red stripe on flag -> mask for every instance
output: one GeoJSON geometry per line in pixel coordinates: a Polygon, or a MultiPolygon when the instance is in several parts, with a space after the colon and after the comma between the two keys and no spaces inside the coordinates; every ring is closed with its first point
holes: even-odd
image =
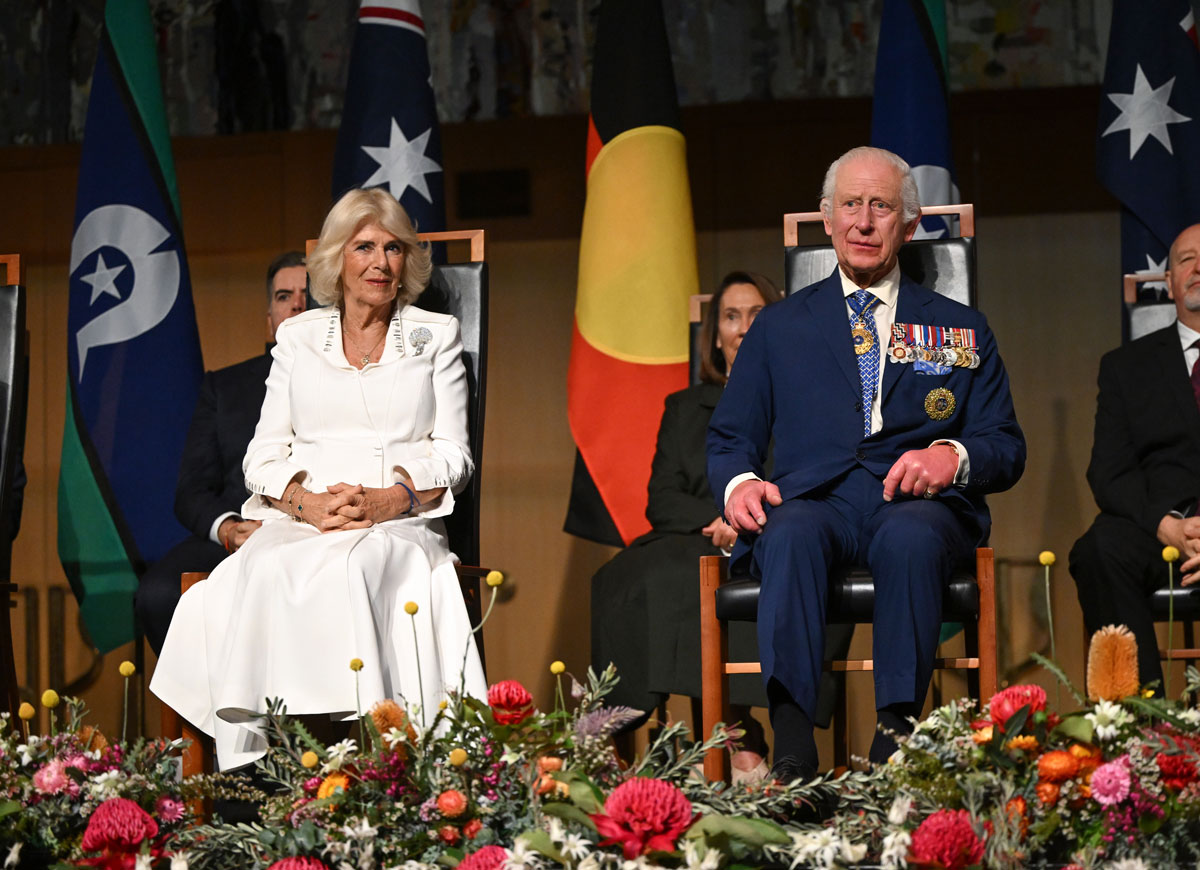
{"type": "Polygon", "coordinates": [[[412,13],[387,7],[375,6],[364,6],[360,8],[358,17],[362,19],[367,18],[387,18],[410,24],[424,30],[423,22],[420,17],[412,13]]]}
{"type": "Polygon", "coordinates": [[[651,528],[645,514],[652,461],[666,395],[688,386],[688,363],[649,365],[624,362],[601,352],[589,344],[574,325],[568,380],[568,416],[573,437],[595,484],[621,536],[627,544],[651,528]]]}
{"type": "Polygon", "coordinates": [[[602,141],[591,115],[589,113],[586,151],[585,176],[590,173],[591,166],[598,155],[604,144],[602,141]]]}

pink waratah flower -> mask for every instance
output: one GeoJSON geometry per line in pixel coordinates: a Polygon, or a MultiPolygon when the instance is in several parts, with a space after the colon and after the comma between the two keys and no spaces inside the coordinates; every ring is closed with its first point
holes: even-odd
{"type": "Polygon", "coordinates": [[[608,839],[599,842],[601,846],[620,844],[627,861],[652,851],[674,851],[678,836],[690,826],[696,817],[692,813],[692,806],[679,788],[662,780],[647,778],[633,778],[616,787],[605,802],[605,813],[590,815],[600,834],[608,839]]]}
{"type": "Polygon", "coordinates": [[[90,816],[81,844],[83,851],[135,852],[144,840],[158,836],[158,826],[154,819],[134,801],[124,798],[111,798],[98,805],[90,816]]]}
{"type": "Polygon", "coordinates": [[[173,796],[163,795],[158,798],[155,807],[155,814],[160,822],[171,823],[181,820],[185,814],[185,806],[182,800],[173,796]]]}
{"type": "Polygon", "coordinates": [[[1030,715],[1045,710],[1046,696],[1044,689],[1036,685],[1018,685],[1006,688],[992,696],[989,705],[991,720],[996,727],[1002,730],[1009,719],[1023,707],[1027,705],[1030,707],[1030,715]]]}
{"type": "Polygon", "coordinates": [[[66,773],[66,765],[61,759],[54,759],[41,767],[32,777],[33,786],[39,793],[47,795],[56,794],[66,791],[71,794],[78,794],[78,785],[66,773]]]}
{"type": "Polygon", "coordinates": [[[329,870],[328,866],[320,860],[316,858],[305,856],[291,856],[277,861],[270,865],[267,870],[329,870]]]}
{"type": "Polygon", "coordinates": [[[913,833],[910,850],[910,859],[928,863],[937,862],[947,870],[958,870],[981,862],[984,851],[984,843],[975,832],[967,810],[949,810],[943,809],[935,812],[925,819],[913,833]]]}
{"type": "Polygon", "coordinates": [[[507,853],[502,847],[494,845],[487,845],[463,858],[458,865],[458,870],[500,870],[507,859],[507,853]]]}
{"type": "Polygon", "coordinates": [[[1098,767],[1091,776],[1090,787],[1092,797],[1100,804],[1107,807],[1118,804],[1129,795],[1131,780],[1128,755],[1121,757],[1098,767]]]}
{"type": "Polygon", "coordinates": [[[495,721],[503,726],[521,723],[532,714],[532,697],[522,684],[514,680],[507,680],[492,685],[488,691],[488,703],[492,710],[495,721]]]}

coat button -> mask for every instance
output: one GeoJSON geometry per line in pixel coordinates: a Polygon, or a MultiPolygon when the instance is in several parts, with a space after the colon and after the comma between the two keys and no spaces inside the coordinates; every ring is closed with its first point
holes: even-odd
{"type": "Polygon", "coordinates": [[[856,450],[855,455],[856,460],[861,461],[865,460],[866,454],[861,450],[856,450]]]}
{"type": "Polygon", "coordinates": [[[856,402],[854,410],[858,413],[861,413],[863,409],[862,406],[862,401],[856,402]]]}

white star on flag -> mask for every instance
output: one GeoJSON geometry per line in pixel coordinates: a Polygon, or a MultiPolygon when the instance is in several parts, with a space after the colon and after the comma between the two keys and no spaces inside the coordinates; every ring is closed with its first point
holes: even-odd
{"type": "Polygon", "coordinates": [[[1168,125],[1186,122],[1192,119],[1171,109],[1168,103],[1175,80],[1175,76],[1157,88],[1151,87],[1140,65],[1137,65],[1133,92],[1128,94],[1111,93],[1106,96],[1120,109],[1120,114],[1104,132],[1102,137],[1123,130],[1130,130],[1130,159],[1132,160],[1147,138],[1152,136],[1160,142],[1169,153],[1173,154],[1168,125]]]}
{"type": "Polygon", "coordinates": [[[363,184],[364,188],[386,184],[394,197],[399,201],[406,189],[410,187],[432,204],[432,198],[424,175],[442,171],[442,166],[424,154],[432,131],[428,129],[411,141],[407,139],[394,118],[391,122],[390,140],[388,146],[360,146],[379,166],[363,184]]]}
{"type": "Polygon", "coordinates": [[[95,270],[89,275],[81,276],[82,281],[91,285],[92,289],[89,305],[94,304],[102,293],[106,293],[120,300],[120,293],[115,283],[115,279],[127,266],[121,265],[114,268],[108,268],[105,263],[102,254],[98,254],[95,270]]]}
{"type": "MultiPolygon", "coordinates": [[[[1166,271],[1168,258],[1164,257],[1161,261],[1155,261],[1148,253],[1146,256],[1147,264],[1147,268],[1141,270],[1137,270],[1136,275],[1160,274],[1166,271]]],[[[1167,288],[1165,281],[1157,280],[1144,282],[1141,287],[1145,291],[1162,291],[1161,295],[1156,292],[1156,296],[1160,299],[1164,299],[1167,288]]]]}

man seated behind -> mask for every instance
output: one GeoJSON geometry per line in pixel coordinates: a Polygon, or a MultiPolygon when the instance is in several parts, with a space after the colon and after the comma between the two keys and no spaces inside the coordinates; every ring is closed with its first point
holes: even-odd
{"type": "Polygon", "coordinates": [[[1200,490],[1200,262],[1200,228],[1200,223],[1184,229],[1169,251],[1167,281],[1178,314],[1176,322],[1106,354],[1100,363],[1093,448],[1087,477],[1100,512],[1090,529],[1072,548],[1069,563],[1089,635],[1108,624],[1127,624],[1138,643],[1139,677],[1143,685],[1163,678],[1148,594],[1155,588],[1167,585],[1167,568],[1161,556],[1164,545],[1177,547],[1183,560],[1177,567],[1181,585],[1188,586],[1200,579],[1200,520],[1195,511],[1200,490]]]}
{"type": "Polygon", "coordinates": [[[921,708],[931,676],[942,614],[942,592],[954,569],[987,539],[991,521],[983,495],[1013,486],[1025,467],[1025,441],[1014,414],[1006,373],[985,318],[978,312],[920,286],[899,273],[897,253],[918,227],[920,205],[909,165],[892,152],[866,147],[850,150],[828,167],[820,205],[839,265],[831,276],[762,311],[742,342],[737,363],[709,426],[709,481],[739,539],[732,555],[761,580],[757,636],[777,748],[772,776],[784,780],[812,777],[818,764],[812,721],[822,658],[829,576],[847,565],[866,565],[875,577],[874,672],[879,731],[870,749],[871,761],[884,761],[896,748],[886,731],[908,733],[921,708]],[[770,481],[760,479],[768,443],[774,437],[774,466],[770,481]]]}
{"type": "MultiPolygon", "coordinates": [[[[243,520],[237,513],[247,496],[242,469],[246,448],[255,431],[265,393],[265,380],[272,364],[270,352],[204,375],[182,457],[175,498],[176,518],[193,533],[147,569],[140,579],[134,602],[137,617],[152,648],[158,654],[180,595],[180,574],[187,571],[210,571],[227,555],[240,547],[261,523],[243,520]]],[[[276,258],[267,269],[267,328],[272,340],[279,323],[306,309],[307,274],[302,253],[289,251],[276,258]]]]}

